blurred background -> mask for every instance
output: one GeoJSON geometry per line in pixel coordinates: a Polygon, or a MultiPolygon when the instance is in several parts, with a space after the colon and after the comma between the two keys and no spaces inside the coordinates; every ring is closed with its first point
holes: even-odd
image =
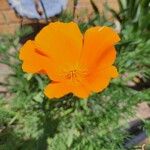
{"type": "MultiPolygon", "coordinates": [[[[9,1],[5,0],[1,0],[0,11],[0,33],[13,33],[19,28],[21,21],[23,25],[26,24],[35,23],[36,25],[36,21],[35,18],[39,18],[39,22],[42,23],[44,23],[43,17],[40,17],[40,15],[37,15],[37,12],[34,12],[34,15],[30,14],[32,11],[29,13],[28,9],[30,9],[30,6],[32,3],[33,7],[31,7],[32,10],[32,8],[34,9],[34,5],[32,1],[30,3],[30,0],[20,2],[19,4],[15,6],[15,5],[18,1],[19,0],[11,0],[9,1]],[[19,7],[24,10],[17,12],[14,10],[19,10],[19,7]],[[19,15],[22,15],[23,19],[23,22],[21,16],[19,15]],[[13,10],[11,6],[13,6],[14,9],[13,10]],[[26,13],[21,13],[24,11],[26,13]]],[[[89,17],[93,13],[93,9],[91,5],[90,0],[79,0],[77,5],[75,15],[77,16],[75,17],[80,16],[80,19],[89,17]]],[[[52,7],[55,7],[56,10],[52,10],[53,14],[48,15],[49,19],[48,17],[49,20],[53,19],[51,18],[50,17],[53,17],[61,12],[61,7],[64,7],[66,11],[71,12],[75,11],[74,10],[74,1],[72,0],[64,0],[60,1],[62,4],[59,4],[59,1],[55,0],[56,1],[52,7]]],[[[96,0],[94,1],[100,12],[102,12],[104,9],[105,0],[96,0]]],[[[109,7],[110,5],[113,9],[118,10],[119,8],[117,1],[118,0],[109,0],[109,7]]],[[[49,8],[47,8],[47,13],[49,10],[49,8]]],[[[51,5],[50,1],[49,4],[50,5],[51,5]]],[[[40,8],[41,10],[42,12],[42,8],[40,8]]]]}
{"type": "Polygon", "coordinates": [[[54,150],[66,150],[70,149],[77,150],[105,150],[142,149],[150,150],[150,94],[150,4],[149,0],[0,0],[0,150],[11,150],[24,149],[39,150],[43,149],[54,150]],[[89,98],[87,103],[80,102],[74,98],[71,94],[56,101],[46,99],[43,94],[43,89],[48,82],[47,76],[39,75],[25,74],[21,68],[21,63],[18,58],[19,47],[30,39],[34,39],[35,35],[47,24],[56,21],[61,21],[66,22],[75,21],[83,33],[89,28],[95,26],[109,26],[114,28],[121,38],[121,42],[116,46],[117,52],[117,59],[115,64],[118,68],[120,74],[119,78],[112,81],[111,84],[104,92],[95,94],[89,98]]]}

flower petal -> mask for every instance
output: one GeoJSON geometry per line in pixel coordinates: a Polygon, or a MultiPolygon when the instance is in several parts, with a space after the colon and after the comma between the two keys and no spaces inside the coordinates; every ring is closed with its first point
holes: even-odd
{"type": "Polygon", "coordinates": [[[51,23],[47,26],[43,28],[37,36],[36,35],[35,41],[39,46],[43,48],[46,54],[51,57],[52,60],[55,60],[55,65],[56,63],[59,69],[60,67],[60,69],[69,64],[74,64],[79,58],[81,52],[82,44],[82,35],[76,23],[70,22],[72,23],[68,23],[54,22],[56,23],[51,23]]]}
{"type": "Polygon", "coordinates": [[[91,64],[91,69],[89,65],[89,70],[92,72],[93,71],[97,68],[101,69],[102,70],[111,66],[114,62],[116,58],[116,50],[114,46],[108,48],[104,51],[103,52],[99,57],[100,58],[96,59],[94,63],[93,64],[92,66],[91,64]]]}
{"type": "Polygon", "coordinates": [[[87,98],[89,96],[90,92],[86,87],[79,83],[75,84],[73,84],[69,81],[63,81],[65,82],[51,83],[45,88],[44,92],[47,97],[52,98],[59,98],[66,95],[70,93],[72,93],[78,97],[83,98],[87,98]]]}
{"type": "MultiPolygon", "coordinates": [[[[81,56],[81,63],[90,68],[96,63],[97,66],[97,61],[99,61],[102,57],[108,57],[107,60],[111,66],[114,61],[116,53],[114,47],[113,47],[120,39],[117,33],[110,28],[105,26],[103,27],[94,27],[89,29],[85,32],[84,39],[84,43],[83,50],[81,56]]],[[[106,58],[104,58],[105,61],[106,58]]]]}
{"type": "Polygon", "coordinates": [[[88,85],[87,87],[85,81],[84,84],[81,84],[81,83],[77,86],[73,86],[72,89],[72,93],[78,97],[83,98],[84,99],[88,97],[91,93],[90,88],[89,90],[88,85]]]}
{"type": "Polygon", "coordinates": [[[24,61],[23,66],[22,66],[24,71],[31,73],[36,73],[43,69],[42,64],[41,66],[41,62],[42,62],[44,61],[39,61],[39,59],[37,58],[39,58],[45,61],[45,58],[42,57],[44,56],[38,55],[39,54],[35,52],[35,45],[33,41],[29,40],[29,42],[28,40],[20,50],[20,53],[19,58],[24,61]]]}
{"type": "Polygon", "coordinates": [[[119,75],[118,74],[116,67],[112,66],[109,66],[111,67],[104,69],[106,70],[100,70],[98,69],[93,72],[90,76],[88,76],[86,80],[88,81],[89,85],[91,88],[93,92],[99,92],[106,88],[109,84],[111,78],[115,78],[119,75]]]}
{"type": "Polygon", "coordinates": [[[68,84],[67,86],[65,82],[60,82],[58,83],[50,83],[44,90],[45,95],[50,98],[59,98],[65,96],[65,95],[70,93],[70,88],[69,90],[68,84]]]}
{"type": "Polygon", "coordinates": [[[29,42],[28,40],[20,50],[20,53],[19,58],[24,61],[23,62],[22,68],[25,72],[32,73],[41,73],[46,72],[44,73],[49,73],[49,74],[52,80],[53,79],[57,80],[60,78],[57,76],[57,72],[55,68],[56,68],[55,64],[51,61],[50,60],[46,54],[44,54],[42,50],[38,47],[36,45],[34,41],[29,40],[29,42]]]}

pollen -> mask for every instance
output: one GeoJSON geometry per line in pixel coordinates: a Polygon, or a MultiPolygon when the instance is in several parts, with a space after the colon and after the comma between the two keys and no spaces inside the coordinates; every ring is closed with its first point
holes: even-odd
{"type": "Polygon", "coordinates": [[[76,78],[77,78],[78,75],[77,70],[72,70],[74,71],[71,71],[67,74],[66,74],[65,78],[67,79],[71,79],[72,80],[76,78]]]}

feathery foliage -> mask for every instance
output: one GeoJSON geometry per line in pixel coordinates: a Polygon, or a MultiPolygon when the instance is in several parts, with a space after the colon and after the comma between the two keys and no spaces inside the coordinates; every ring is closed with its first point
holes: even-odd
{"type": "MultiPolygon", "coordinates": [[[[86,100],[82,101],[70,94],[58,100],[48,100],[43,94],[43,89],[48,81],[47,77],[43,75],[35,75],[22,73],[21,64],[18,58],[19,39],[22,35],[27,34],[25,29],[14,36],[0,36],[0,52],[2,56],[1,62],[9,66],[12,70],[5,84],[11,94],[11,98],[7,99],[2,95],[0,98],[0,149],[5,150],[15,150],[19,149],[24,150],[28,149],[31,150],[69,150],[67,149],[76,150],[124,150],[124,140],[130,137],[125,129],[128,127],[128,119],[135,115],[134,109],[138,103],[145,101],[149,103],[150,97],[150,93],[148,88],[144,86],[138,91],[128,86],[129,81],[133,82],[135,77],[137,77],[145,83],[148,83],[150,79],[150,41],[147,37],[149,29],[145,21],[141,23],[139,21],[149,17],[149,11],[145,14],[144,12],[148,5],[144,0],[139,3],[136,0],[134,6],[131,1],[120,1],[120,6],[121,12],[115,14],[121,18],[121,33],[120,33],[122,41],[117,46],[118,54],[116,64],[119,68],[120,76],[118,79],[114,79],[108,88],[102,92],[91,96],[86,100]],[[130,24],[134,17],[138,23],[138,26],[134,24],[130,24]],[[10,54],[9,49],[13,47],[15,51],[10,54]],[[141,11],[139,16],[139,6],[141,11]]],[[[97,10],[93,20],[91,17],[88,22],[79,22],[79,25],[82,31],[85,31],[88,27],[98,25],[115,25],[105,20],[100,20],[99,16],[103,17],[97,10]]],[[[146,119],[143,124],[148,136],[150,133],[150,122],[146,119]]],[[[63,14],[59,19],[65,21],[69,21],[73,19],[72,15],[63,14]]],[[[93,4],[96,11],[96,5],[93,4]]],[[[32,32],[28,28],[27,31],[32,32]]]]}

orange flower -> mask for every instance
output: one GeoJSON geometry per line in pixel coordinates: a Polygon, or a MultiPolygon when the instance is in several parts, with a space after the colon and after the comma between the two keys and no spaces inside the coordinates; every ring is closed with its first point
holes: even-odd
{"type": "Polygon", "coordinates": [[[100,92],[108,86],[110,79],[118,76],[116,67],[112,65],[114,62],[116,57],[116,53],[114,45],[120,40],[119,36],[111,28],[107,27],[101,27],[99,26],[88,29],[83,36],[80,31],[76,23],[67,23],[55,22],[50,24],[42,29],[36,37],[34,41],[28,40],[20,50],[20,59],[24,61],[22,67],[25,72],[32,73],[46,73],[52,81],[45,89],[45,94],[50,98],[59,98],[69,93],[72,93],[77,96],[82,98],[86,98],[93,92],[100,92]]]}

